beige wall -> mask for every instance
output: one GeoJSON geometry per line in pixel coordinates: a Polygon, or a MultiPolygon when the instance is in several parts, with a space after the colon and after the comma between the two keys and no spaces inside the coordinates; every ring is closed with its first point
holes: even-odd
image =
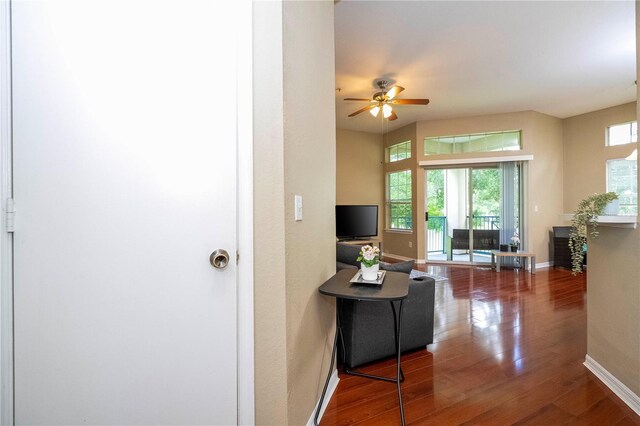
{"type": "Polygon", "coordinates": [[[640,230],[615,228],[603,226],[599,226],[599,239],[588,239],[588,259],[587,282],[588,287],[587,354],[640,397],[640,268],[638,262],[640,255],[640,230]]]}
{"type": "MultiPolygon", "coordinates": [[[[416,201],[416,193],[418,190],[416,175],[416,122],[383,135],[383,154],[388,147],[402,142],[412,141],[412,153],[411,158],[391,163],[384,163],[383,188],[386,188],[386,173],[410,169],[412,172],[412,193],[413,203],[412,207],[413,221],[412,219],[413,229],[410,231],[389,231],[385,230],[383,233],[383,253],[416,259],[418,235],[416,228],[418,222],[416,214],[417,210],[416,201]]],[[[383,209],[384,223],[385,229],[387,221],[386,214],[386,209],[383,209]]],[[[383,194],[386,203],[386,195],[383,194]]]]}
{"type": "Polygon", "coordinates": [[[256,424],[306,424],[319,397],[329,365],[335,314],[334,301],[320,296],[317,287],[335,272],[335,134],[333,2],[254,2],[254,224],[255,416],[256,424]],[[304,221],[296,222],[293,217],[293,197],[303,195],[304,221]],[[321,108],[308,109],[308,99],[313,99],[321,108]]]}
{"type": "MultiPolygon", "coordinates": [[[[443,120],[417,122],[417,161],[440,159],[469,159],[470,163],[475,158],[507,156],[517,154],[532,154],[535,159],[528,164],[526,182],[528,196],[524,213],[528,224],[525,228],[525,240],[526,248],[537,253],[537,263],[549,262],[549,231],[553,225],[559,225],[563,202],[562,174],[562,123],[560,119],[532,111],[519,112],[443,120]],[[425,137],[460,135],[521,129],[523,150],[519,152],[462,153],[424,156],[423,142],[425,137]]],[[[425,210],[424,185],[425,174],[423,169],[418,167],[416,174],[417,184],[416,217],[423,218],[425,210]]],[[[423,236],[417,239],[416,257],[424,259],[425,242],[423,236]]],[[[424,221],[417,221],[417,235],[424,236],[424,221]]]]}
{"type": "MultiPolygon", "coordinates": [[[[590,239],[588,243],[589,249],[587,280],[589,294],[588,301],[588,333],[587,354],[620,381],[640,398],[640,263],[640,229],[624,229],[601,226],[599,230],[600,235],[597,240],[590,239]]],[[[636,2],[636,44],[640,47],[640,9],[636,2]]],[[[638,58],[636,70],[640,70],[640,55],[638,58]]],[[[637,108],[635,118],[639,116],[637,108]]]]}
{"type": "Polygon", "coordinates": [[[287,387],[288,425],[306,424],[320,395],[329,366],[335,314],[333,299],[318,295],[318,287],[335,273],[335,226],[334,209],[336,197],[335,188],[336,170],[335,81],[333,25],[333,2],[323,1],[284,2],[284,185],[286,290],[287,387]],[[302,221],[294,221],[293,199],[295,194],[302,195],[304,210],[302,221]],[[310,98],[315,108],[309,108],[310,98]]]}
{"type": "Polygon", "coordinates": [[[569,213],[575,210],[579,201],[595,192],[602,193],[606,191],[606,160],[627,157],[633,150],[637,148],[637,144],[632,144],[610,147],[605,146],[605,134],[607,126],[636,120],[636,102],[622,105],[580,115],[563,120],[564,138],[564,212],[569,213]]]}
{"type": "Polygon", "coordinates": [[[382,238],[384,211],[384,184],[383,161],[382,136],[378,134],[348,130],[338,129],[336,135],[336,204],[365,204],[378,205],[379,211],[378,236],[382,238]]]}
{"type": "Polygon", "coordinates": [[[254,271],[260,271],[254,274],[254,334],[255,416],[256,424],[279,424],[287,424],[287,372],[286,334],[285,239],[284,152],[283,127],[282,6],[281,2],[255,2],[254,7],[253,71],[254,85],[254,145],[253,149],[254,163],[254,271]]]}

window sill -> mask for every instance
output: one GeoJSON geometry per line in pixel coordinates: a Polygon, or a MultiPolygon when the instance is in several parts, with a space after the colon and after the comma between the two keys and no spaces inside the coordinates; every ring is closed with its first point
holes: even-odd
{"type": "MultiPolygon", "coordinates": [[[[599,216],[597,221],[598,225],[602,226],[624,228],[632,229],[636,229],[637,225],[637,215],[618,215],[616,216],[599,216]]],[[[567,221],[571,221],[573,217],[573,214],[564,214],[563,219],[567,221]]]]}
{"type": "Polygon", "coordinates": [[[409,230],[393,229],[386,229],[383,231],[389,233],[408,234],[413,234],[413,230],[409,230]]]}

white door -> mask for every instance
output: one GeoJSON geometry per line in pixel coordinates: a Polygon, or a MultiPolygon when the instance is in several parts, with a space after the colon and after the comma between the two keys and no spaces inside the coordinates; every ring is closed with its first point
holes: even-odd
{"type": "Polygon", "coordinates": [[[12,9],[14,196],[16,206],[15,257],[15,419],[17,424],[234,424],[237,418],[236,323],[236,53],[233,7],[221,8],[216,1],[128,1],[13,1],[12,9]],[[232,258],[226,270],[213,269],[208,257],[218,247],[230,252],[232,258]]]}

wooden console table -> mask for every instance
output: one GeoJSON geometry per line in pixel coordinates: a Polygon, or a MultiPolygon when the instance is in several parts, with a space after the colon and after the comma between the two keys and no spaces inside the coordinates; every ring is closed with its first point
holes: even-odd
{"type": "Polygon", "coordinates": [[[491,262],[492,268],[496,268],[496,272],[500,272],[500,263],[502,257],[513,257],[524,258],[524,263],[523,265],[526,270],[527,260],[530,259],[530,270],[532,274],[535,274],[535,253],[522,251],[512,252],[505,252],[494,250],[491,253],[491,262]]]}

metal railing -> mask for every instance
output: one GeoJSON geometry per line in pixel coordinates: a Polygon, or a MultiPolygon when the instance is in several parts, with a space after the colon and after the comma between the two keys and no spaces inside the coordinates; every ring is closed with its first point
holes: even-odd
{"type": "MultiPolygon", "coordinates": [[[[429,216],[429,220],[426,225],[427,229],[427,252],[431,253],[438,252],[445,253],[445,243],[447,224],[447,216],[429,216]]],[[[500,229],[500,216],[474,216],[473,221],[473,229],[500,229]]],[[[466,222],[468,227],[469,219],[468,215],[466,222]]]]}
{"type": "Polygon", "coordinates": [[[429,253],[434,252],[440,252],[445,253],[446,222],[447,224],[446,216],[429,216],[429,220],[427,223],[427,250],[429,253]]]}
{"type": "MultiPolygon", "coordinates": [[[[477,215],[473,217],[473,224],[472,229],[486,229],[488,230],[493,229],[500,229],[500,216],[483,216],[477,215]]],[[[467,215],[467,225],[469,222],[469,218],[467,215]]]]}

